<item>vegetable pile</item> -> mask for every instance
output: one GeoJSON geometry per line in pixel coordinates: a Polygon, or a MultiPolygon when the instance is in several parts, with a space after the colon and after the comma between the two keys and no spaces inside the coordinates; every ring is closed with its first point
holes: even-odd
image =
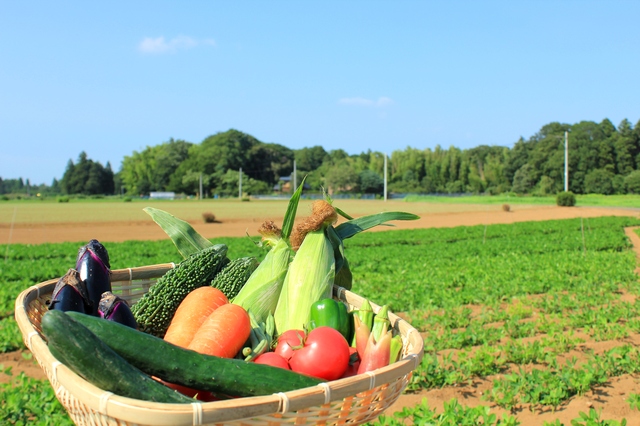
{"type": "Polygon", "coordinates": [[[108,252],[101,243],[93,239],[79,250],[76,267],[59,280],[53,293],[49,311],[42,316],[42,331],[54,356],[82,377],[104,390],[123,396],[158,402],[188,402],[195,398],[206,401],[284,392],[375,370],[400,359],[403,345],[401,335],[394,335],[385,305],[375,314],[367,300],[356,310],[349,311],[345,302],[332,298],[334,285],[350,289],[352,278],[342,240],[390,220],[410,220],[418,217],[408,213],[390,212],[354,219],[333,206],[329,197],[314,203],[311,215],[294,227],[294,221],[304,180],[290,200],[282,228],[266,221],[260,228],[261,244],[268,252],[260,264],[252,257],[229,258],[226,244],[214,245],[183,221],[157,209],[144,209],[170,236],[184,260],[160,277],[144,296],[130,307],[125,301],[112,293],[108,252]],[[334,227],[340,215],[348,220],[334,227]]]}

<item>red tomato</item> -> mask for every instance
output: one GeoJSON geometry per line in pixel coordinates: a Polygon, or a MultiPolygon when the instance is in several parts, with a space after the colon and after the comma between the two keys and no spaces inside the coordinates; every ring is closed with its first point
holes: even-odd
{"type": "Polygon", "coordinates": [[[310,331],[305,340],[303,348],[294,351],[293,355],[289,361],[292,370],[302,374],[309,375],[329,381],[340,378],[345,372],[349,364],[350,352],[348,343],[344,337],[339,331],[327,326],[321,326],[310,331]]]}
{"type": "Polygon", "coordinates": [[[285,369],[290,370],[290,367],[288,361],[278,354],[274,352],[264,352],[255,358],[254,362],[257,364],[263,364],[285,369]]]}
{"type": "Polygon", "coordinates": [[[293,354],[294,350],[302,348],[304,344],[305,334],[303,330],[294,329],[286,331],[279,336],[275,350],[275,352],[286,360],[289,361],[293,354]]]}

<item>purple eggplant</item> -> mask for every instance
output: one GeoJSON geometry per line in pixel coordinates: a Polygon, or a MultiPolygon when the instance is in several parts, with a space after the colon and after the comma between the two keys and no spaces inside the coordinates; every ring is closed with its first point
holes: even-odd
{"type": "Polygon", "coordinates": [[[109,291],[103,293],[98,308],[100,318],[101,317],[111,321],[117,322],[135,329],[137,328],[137,323],[131,311],[127,302],[123,299],[115,295],[109,291]]]}
{"type": "Polygon", "coordinates": [[[78,270],[80,277],[85,283],[89,298],[91,308],[87,313],[98,317],[98,306],[103,293],[112,290],[110,278],[110,266],[108,253],[105,247],[97,240],[93,239],[87,244],[79,249],[76,264],[76,270],[78,270]]]}
{"type": "Polygon", "coordinates": [[[110,262],[108,253],[105,247],[96,239],[92,239],[83,247],[79,248],[77,258],[77,263],[78,263],[82,255],[86,249],[90,249],[102,262],[109,270],[110,268],[110,262]]]}
{"type": "Polygon", "coordinates": [[[57,282],[52,294],[52,299],[48,309],[67,311],[73,311],[85,313],[90,312],[90,303],[88,293],[84,281],[81,280],[78,271],[74,269],[69,269],[67,273],[57,282]]]}

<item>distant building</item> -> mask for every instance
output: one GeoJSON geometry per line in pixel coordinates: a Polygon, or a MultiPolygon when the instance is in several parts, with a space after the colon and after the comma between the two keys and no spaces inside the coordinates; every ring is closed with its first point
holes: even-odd
{"type": "MultiPolygon", "coordinates": [[[[293,186],[292,177],[290,176],[282,176],[278,178],[278,183],[273,186],[273,190],[276,192],[286,193],[290,193],[294,190],[293,186]]],[[[305,182],[303,189],[307,190],[311,189],[311,186],[305,182]]]]}
{"type": "Polygon", "coordinates": [[[273,190],[277,192],[281,192],[286,193],[291,192],[291,177],[289,176],[283,176],[285,177],[280,177],[278,182],[275,186],[274,184],[273,190]]]}
{"type": "Polygon", "coordinates": [[[154,199],[173,200],[175,197],[175,192],[150,192],[150,199],[154,199]]]}

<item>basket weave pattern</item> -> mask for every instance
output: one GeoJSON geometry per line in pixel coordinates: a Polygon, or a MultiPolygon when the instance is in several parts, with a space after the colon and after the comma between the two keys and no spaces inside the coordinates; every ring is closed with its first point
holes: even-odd
{"type": "MultiPolygon", "coordinates": [[[[423,342],[418,332],[405,321],[393,313],[389,313],[392,326],[403,338],[403,358],[394,364],[372,372],[321,384],[313,387],[278,394],[211,402],[196,402],[189,404],[169,404],[150,402],[122,397],[100,389],[78,376],[52,356],[41,334],[40,319],[47,310],[57,278],[36,285],[22,292],[16,300],[15,315],[26,345],[46,374],[57,397],[77,425],[120,425],[124,426],[163,425],[274,425],[357,425],[374,419],[397,400],[407,385],[412,372],[422,360],[423,342]]],[[[111,271],[112,291],[131,303],[137,301],[173,264],[162,264],[111,271]]],[[[358,308],[364,299],[340,287],[334,287],[334,297],[345,302],[351,308],[358,308]]],[[[372,303],[375,312],[381,307],[372,303]]]]}

